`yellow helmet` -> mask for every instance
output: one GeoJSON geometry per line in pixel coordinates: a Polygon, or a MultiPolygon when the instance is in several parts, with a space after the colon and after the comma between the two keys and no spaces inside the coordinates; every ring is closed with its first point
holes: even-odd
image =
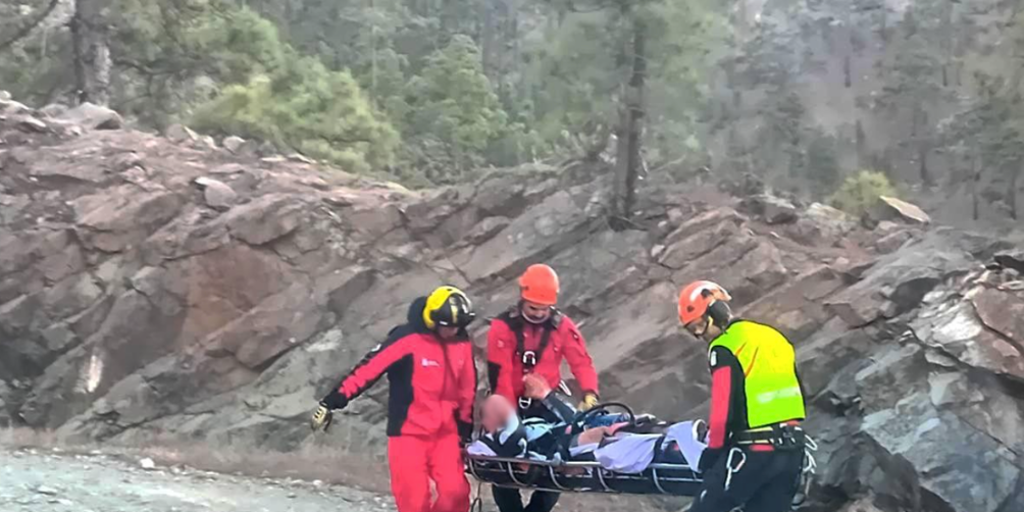
{"type": "Polygon", "coordinates": [[[435,330],[438,326],[453,327],[467,327],[475,318],[475,314],[468,296],[460,290],[451,286],[441,286],[434,290],[428,297],[423,312],[423,321],[428,329],[435,330]]]}

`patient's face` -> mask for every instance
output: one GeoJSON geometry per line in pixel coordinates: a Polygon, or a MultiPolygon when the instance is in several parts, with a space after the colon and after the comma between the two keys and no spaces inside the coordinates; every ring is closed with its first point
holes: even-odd
{"type": "Polygon", "coordinates": [[[492,395],[485,400],[483,407],[482,424],[485,431],[489,433],[493,433],[507,423],[511,416],[515,414],[515,410],[511,403],[504,397],[500,395],[492,395]]]}

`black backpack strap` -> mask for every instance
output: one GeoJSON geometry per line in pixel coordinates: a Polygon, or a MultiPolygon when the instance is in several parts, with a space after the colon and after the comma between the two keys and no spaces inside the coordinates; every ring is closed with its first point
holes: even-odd
{"type": "Polygon", "coordinates": [[[525,445],[527,452],[529,448],[526,444],[526,434],[523,428],[521,427],[513,431],[503,443],[499,441],[502,432],[500,431],[492,435],[483,435],[479,439],[495,453],[499,457],[513,458],[525,455],[522,450],[525,445]]]}

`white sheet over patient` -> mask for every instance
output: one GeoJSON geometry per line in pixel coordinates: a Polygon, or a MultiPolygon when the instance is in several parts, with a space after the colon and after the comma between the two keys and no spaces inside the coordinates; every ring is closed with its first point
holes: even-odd
{"type": "Polygon", "coordinates": [[[596,459],[604,469],[625,473],[639,473],[644,471],[653,461],[655,454],[655,447],[658,441],[663,436],[656,434],[629,434],[619,437],[613,442],[595,450],[594,454],[596,459]]]}

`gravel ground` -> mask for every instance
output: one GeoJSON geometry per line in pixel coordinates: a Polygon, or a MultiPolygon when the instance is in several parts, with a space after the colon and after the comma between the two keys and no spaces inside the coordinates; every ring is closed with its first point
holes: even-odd
{"type": "Polygon", "coordinates": [[[357,512],[389,512],[394,510],[391,498],[354,489],[296,480],[266,479],[226,475],[180,467],[159,467],[147,458],[134,460],[104,455],[97,452],[84,455],[42,450],[7,451],[0,449],[0,511],[7,512],[242,512],[319,512],[334,511],[357,512]]]}

